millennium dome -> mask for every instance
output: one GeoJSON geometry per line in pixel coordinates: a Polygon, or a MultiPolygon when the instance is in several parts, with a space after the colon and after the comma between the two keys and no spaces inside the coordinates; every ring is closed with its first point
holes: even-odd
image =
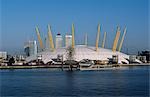
{"type": "MultiPolygon", "coordinates": [[[[87,38],[85,42],[86,42],[85,45],[75,45],[74,28],[74,24],[72,24],[72,35],[70,36],[66,36],[66,47],[61,47],[63,46],[59,44],[62,44],[62,36],[60,36],[60,33],[56,38],[56,44],[54,48],[54,46],[53,39],[50,27],[48,24],[48,36],[49,44],[51,48],[52,49],[47,49],[40,52],[36,54],[30,56],[25,59],[27,60],[25,61],[30,62],[37,59],[37,56],[41,56],[41,59],[45,64],[58,58],[58,56],[62,56],[63,58],[62,62],[68,60],[68,47],[74,48],[73,49],[73,53],[74,53],[72,57],[73,57],[72,60],[80,62],[81,61],[85,59],[92,60],[109,61],[113,56],[117,56],[118,62],[120,64],[128,64],[129,62],[129,55],[122,53],[121,50],[125,34],[126,34],[126,29],[125,27],[124,32],[121,39],[120,44],[118,44],[119,39],[120,35],[120,27],[117,27],[117,29],[116,36],[115,36],[113,44],[112,49],[106,49],[104,45],[105,45],[106,36],[106,32],[104,33],[104,37],[102,43],[102,47],[100,47],[98,46],[99,42],[100,30],[100,25],[98,25],[98,29],[96,41],[96,45],[94,46],[88,46],[87,43],[87,38]],[[120,48],[117,48],[118,47],[120,48]]],[[[36,30],[40,47],[42,50],[43,48],[42,39],[41,39],[39,31],[37,27],[36,26],[36,30]]],[[[135,59],[136,62],[141,63],[138,59],[135,59]]]]}

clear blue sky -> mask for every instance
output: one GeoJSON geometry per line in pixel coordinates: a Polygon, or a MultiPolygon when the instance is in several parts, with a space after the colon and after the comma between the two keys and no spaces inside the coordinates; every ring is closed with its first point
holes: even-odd
{"type": "Polygon", "coordinates": [[[95,45],[95,40],[97,32],[97,26],[99,22],[101,25],[101,29],[100,44],[101,46],[102,37],[105,30],[107,33],[106,47],[111,48],[116,33],[116,29],[117,25],[121,26],[121,30],[122,34],[125,26],[127,26],[127,32],[123,46],[123,51],[126,51],[126,48],[128,48],[129,52],[136,52],[139,50],[148,50],[148,45],[149,38],[148,40],[149,32],[148,27],[149,13],[148,15],[149,7],[149,0],[0,0],[0,7],[1,11],[0,16],[1,20],[0,33],[0,49],[3,50],[10,52],[8,53],[23,51],[23,46],[25,41],[32,39],[37,39],[35,31],[35,26],[38,25],[40,29],[41,35],[43,39],[47,34],[47,24],[51,25],[53,37],[59,32],[64,36],[66,32],[71,33],[71,24],[74,23],[75,25],[75,38],[77,44],[83,44],[85,32],[88,34],[88,45],[95,45]]]}

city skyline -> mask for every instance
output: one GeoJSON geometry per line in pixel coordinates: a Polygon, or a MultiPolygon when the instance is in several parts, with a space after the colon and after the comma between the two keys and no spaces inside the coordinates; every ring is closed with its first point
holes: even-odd
{"type": "Polygon", "coordinates": [[[123,44],[123,48],[124,52],[128,47],[129,52],[136,52],[142,50],[148,50],[149,48],[148,43],[149,39],[148,20],[148,14],[149,4],[148,0],[112,0],[62,0],[64,1],[58,0],[45,0],[41,2],[40,0],[11,0],[13,1],[7,0],[1,0],[1,16],[0,14],[1,20],[1,31],[0,29],[1,37],[1,41],[0,46],[1,50],[7,51],[11,53],[18,49],[23,51],[23,46],[25,41],[32,40],[37,40],[36,32],[35,30],[35,26],[38,26],[43,40],[43,42],[46,34],[47,36],[47,24],[51,25],[52,34],[55,42],[55,37],[59,31],[64,38],[65,34],[71,34],[71,24],[74,23],[75,27],[75,44],[84,44],[84,37],[86,32],[88,36],[88,44],[95,46],[95,40],[97,32],[97,26],[100,22],[101,27],[99,47],[101,46],[103,35],[105,31],[107,32],[106,43],[106,48],[111,48],[113,43],[114,38],[116,33],[117,26],[121,26],[121,36],[125,27],[127,27],[127,33],[123,44]]]}

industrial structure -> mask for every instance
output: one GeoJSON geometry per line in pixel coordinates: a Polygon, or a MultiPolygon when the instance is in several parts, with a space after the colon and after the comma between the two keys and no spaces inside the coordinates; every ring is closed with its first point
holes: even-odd
{"type": "MultiPolygon", "coordinates": [[[[56,39],[56,43],[54,47],[53,39],[50,27],[50,25],[48,25],[48,35],[49,45],[51,49],[47,50],[44,50],[42,39],[41,39],[39,30],[36,26],[36,30],[40,47],[43,50],[39,52],[38,51],[37,55],[33,55],[26,58],[26,61],[29,62],[30,62],[37,59],[37,56],[41,56],[42,61],[46,64],[47,63],[51,61],[53,61],[59,57],[57,56],[62,56],[63,58],[62,62],[67,60],[67,48],[71,47],[72,48],[73,48],[75,53],[74,54],[74,60],[79,62],[85,59],[91,60],[95,60],[105,62],[109,62],[113,57],[117,58],[117,63],[124,64],[128,64],[129,62],[129,55],[125,54],[120,52],[123,44],[124,39],[126,32],[126,27],[124,30],[123,37],[122,35],[121,42],[119,42],[120,34],[121,34],[120,27],[117,27],[116,35],[114,39],[113,45],[112,46],[112,50],[110,49],[106,49],[105,46],[106,36],[106,32],[104,32],[104,36],[103,38],[101,47],[99,47],[100,36],[100,32],[101,28],[99,23],[98,25],[98,29],[96,38],[95,47],[91,46],[87,46],[87,33],[85,36],[85,45],[75,45],[75,31],[74,24],[72,24],[71,31],[72,31],[72,35],[65,35],[65,45],[63,48],[62,45],[63,39],[61,35],[59,34],[57,34],[56,39]],[[118,44],[119,43],[121,44],[118,44]]],[[[138,63],[140,63],[142,62],[137,59],[134,60],[138,63]]]]}

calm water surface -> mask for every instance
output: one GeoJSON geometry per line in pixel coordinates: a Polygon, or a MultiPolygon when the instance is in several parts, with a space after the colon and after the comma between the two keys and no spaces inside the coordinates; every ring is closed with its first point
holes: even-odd
{"type": "Polygon", "coordinates": [[[40,96],[44,97],[47,96],[90,96],[88,97],[95,96],[131,96],[148,97],[149,95],[149,76],[150,66],[140,66],[138,67],[134,67],[128,68],[121,70],[113,70],[93,71],[75,71],[71,72],[67,71],[53,71],[49,69],[25,69],[5,70],[0,70],[0,96],[15,96],[19,97],[24,96],[31,96],[35,97],[40,96]]]}

